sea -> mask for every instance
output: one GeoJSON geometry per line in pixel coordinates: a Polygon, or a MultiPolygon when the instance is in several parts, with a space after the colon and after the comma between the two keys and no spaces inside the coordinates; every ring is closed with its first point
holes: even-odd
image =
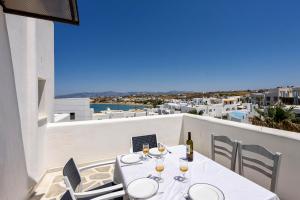
{"type": "Polygon", "coordinates": [[[142,105],[133,105],[117,104],[90,104],[90,108],[93,108],[95,112],[98,112],[103,111],[108,109],[113,110],[120,110],[127,111],[131,109],[144,109],[144,106],[142,105]]]}

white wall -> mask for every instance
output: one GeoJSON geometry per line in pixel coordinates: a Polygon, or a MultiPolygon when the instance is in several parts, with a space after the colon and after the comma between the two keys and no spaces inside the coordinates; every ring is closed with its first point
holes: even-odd
{"type": "Polygon", "coordinates": [[[28,178],[26,168],[25,155],[22,138],[21,127],[17,98],[17,94],[15,82],[15,78],[13,72],[12,57],[10,50],[7,28],[4,14],[0,5],[0,87],[0,140],[0,199],[5,200],[21,200],[25,199],[32,182],[28,178]]]}
{"type": "Polygon", "coordinates": [[[86,163],[101,160],[115,158],[116,155],[128,152],[131,146],[131,142],[130,140],[132,136],[152,134],[156,133],[159,141],[169,145],[176,145],[179,143],[182,123],[182,114],[178,115],[161,116],[139,117],[125,119],[116,119],[97,121],[66,122],[49,124],[47,133],[48,137],[47,144],[47,167],[50,168],[62,167],[70,157],[74,157],[77,163],[86,163]]]}
{"type": "Polygon", "coordinates": [[[125,117],[125,113],[123,111],[121,112],[112,112],[110,113],[110,117],[111,119],[124,118],[125,117]]]}
{"type": "Polygon", "coordinates": [[[13,15],[6,15],[10,46],[11,50],[18,101],[21,122],[22,134],[23,138],[28,175],[37,182],[45,170],[44,161],[45,157],[46,125],[47,122],[52,122],[53,118],[52,109],[53,111],[54,87],[54,27],[52,22],[13,15]],[[46,81],[42,98],[43,100],[39,106],[43,108],[43,112],[39,112],[38,97],[38,78],[42,78],[46,81]]]}
{"type": "MultiPolygon", "coordinates": [[[[246,144],[257,144],[265,147],[274,152],[282,152],[282,158],[278,184],[278,193],[281,200],[298,200],[300,195],[300,191],[298,187],[300,184],[300,171],[299,173],[300,165],[300,135],[297,133],[262,127],[254,126],[253,125],[234,122],[207,117],[204,117],[186,114],[183,120],[183,134],[191,130],[194,144],[196,150],[209,157],[210,157],[211,147],[210,143],[211,139],[211,133],[228,136],[233,139],[239,140],[246,144]]],[[[256,181],[261,181],[261,177],[250,173],[251,177],[256,181]]],[[[185,137],[182,142],[186,139],[185,137]]]]}
{"type": "MultiPolygon", "coordinates": [[[[130,111],[104,111],[106,112],[97,113],[93,113],[92,117],[94,121],[95,120],[112,119],[123,118],[140,117],[149,115],[149,116],[153,115],[152,116],[155,114],[150,114],[146,112],[142,111],[143,112],[136,111],[138,112],[130,111]]],[[[180,113],[181,112],[177,113],[180,114],[180,113]]]]}
{"type": "MultiPolygon", "coordinates": [[[[300,184],[300,175],[299,171],[300,167],[300,135],[296,133],[256,126],[208,117],[186,114],[180,114],[176,115],[169,115],[120,119],[96,121],[72,122],[49,124],[47,133],[48,137],[47,146],[47,168],[53,168],[62,167],[70,157],[74,157],[78,163],[86,163],[99,160],[112,159],[119,154],[123,154],[129,151],[130,145],[130,138],[133,136],[155,133],[158,135],[158,140],[169,145],[185,144],[187,132],[191,131],[195,149],[206,156],[210,157],[211,143],[211,133],[229,136],[230,138],[239,140],[246,144],[256,144],[261,145],[274,152],[279,152],[283,153],[280,171],[278,189],[280,200],[298,200],[300,195],[298,188],[300,184]]],[[[250,173],[251,177],[254,181],[260,181],[264,180],[262,175],[250,173]]]]}
{"type": "Polygon", "coordinates": [[[127,118],[131,117],[135,117],[135,112],[127,111],[128,112],[124,112],[124,117],[127,118]]]}
{"type": "Polygon", "coordinates": [[[93,120],[98,120],[109,119],[110,118],[110,114],[108,113],[93,113],[93,120]]]}
{"type": "Polygon", "coordinates": [[[145,115],[148,113],[144,112],[135,112],[135,117],[147,116],[145,115]]]}

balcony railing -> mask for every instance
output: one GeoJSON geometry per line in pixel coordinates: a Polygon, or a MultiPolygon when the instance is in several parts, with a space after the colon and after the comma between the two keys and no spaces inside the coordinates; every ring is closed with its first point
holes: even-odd
{"type": "MultiPolygon", "coordinates": [[[[131,144],[130,140],[132,136],[156,133],[159,140],[169,146],[173,145],[184,144],[186,139],[186,133],[191,130],[194,143],[195,150],[210,158],[210,134],[225,135],[233,139],[239,140],[246,144],[256,144],[261,145],[274,152],[281,152],[283,155],[280,170],[278,186],[278,194],[281,199],[296,200],[300,195],[300,191],[297,189],[300,184],[300,174],[298,171],[300,168],[300,136],[296,133],[245,124],[212,118],[186,114],[177,114],[175,115],[144,117],[95,121],[67,122],[53,124],[49,124],[47,130],[47,138],[45,166],[49,169],[62,167],[71,156],[79,163],[87,163],[115,158],[116,155],[129,152],[131,144]]],[[[246,175],[256,182],[267,186],[268,182],[260,177],[260,175],[250,171],[246,175]]],[[[226,165],[225,161],[219,160],[222,164],[226,165]]]]}

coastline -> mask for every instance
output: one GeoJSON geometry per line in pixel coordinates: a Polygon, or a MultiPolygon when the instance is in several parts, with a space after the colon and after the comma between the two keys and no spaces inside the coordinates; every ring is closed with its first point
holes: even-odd
{"type": "Polygon", "coordinates": [[[118,105],[122,105],[137,106],[142,106],[147,107],[149,106],[144,104],[130,103],[114,103],[116,102],[108,103],[91,103],[90,101],[90,104],[100,104],[98,105],[105,104],[118,105]]]}

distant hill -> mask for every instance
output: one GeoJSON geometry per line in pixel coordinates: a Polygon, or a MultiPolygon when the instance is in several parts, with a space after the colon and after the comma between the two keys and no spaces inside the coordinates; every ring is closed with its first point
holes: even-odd
{"type": "Polygon", "coordinates": [[[193,93],[190,91],[177,91],[159,92],[121,92],[109,91],[106,91],[102,92],[89,92],[75,93],[63,95],[57,95],[56,98],[83,98],[102,97],[113,97],[122,96],[139,95],[162,95],[166,94],[167,95],[176,94],[189,93],[193,93]]]}

